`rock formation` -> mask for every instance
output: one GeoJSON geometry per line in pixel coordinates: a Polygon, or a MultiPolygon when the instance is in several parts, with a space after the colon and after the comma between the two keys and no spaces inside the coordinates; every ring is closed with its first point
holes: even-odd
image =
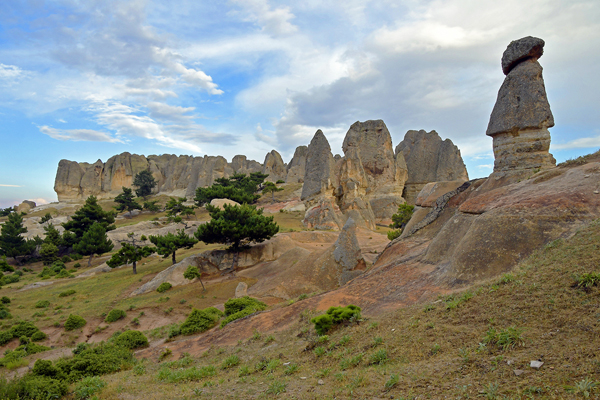
{"type": "Polygon", "coordinates": [[[269,175],[266,179],[267,181],[276,182],[279,180],[283,180],[285,181],[287,173],[286,167],[280,154],[276,150],[272,150],[271,152],[267,153],[263,166],[263,173],[269,175]]]}
{"type": "Polygon", "coordinates": [[[407,175],[406,165],[402,156],[397,159],[394,155],[390,133],[382,120],[365,121],[352,124],[347,133],[342,146],[345,155],[341,162],[338,191],[340,210],[354,219],[358,225],[374,229],[376,220],[390,219],[404,201],[402,194],[407,175]]]}
{"type": "Polygon", "coordinates": [[[16,211],[20,213],[23,212],[27,213],[28,212],[32,209],[36,207],[36,203],[32,201],[28,200],[25,200],[17,206],[16,211]]]}
{"type": "Polygon", "coordinates": [[[304,183],[304,178],[308,148],[307,146],[300,146],[296,148],[296,149],[293,157],[287,167],[286,183],[304,183]]]}
{"type": "MultiPolygon", "coordinates": [[[[104,164],[100,159],[93,164],[63,160],[59,162],[54,188],[60,201],[79,200],[94,195],[100,198],[113,198],[121,192],[122,186],[131,187],[135,175],[145,169],[149,169],[158,183],[154,192],[177,196],[194,197],[196,188],[212,185],[217,178],[230,176],[236,173],[264,172],[263,165],[253,160],[247,160],[246,156],[240,155],[235,156],[230,164],[222,156],[212,156],[196,157],[183,155],[179,156],[169,154],[144,156],[132,154],[126,152],[112,157],[104,164]]],[[[271,152],[267,158],[269,162],[269,173],[279,179],[285,179],[287,172],[282,160],[277,152],[271,152]]]]}
{"type": "Polygon", "coordinates": [[[427,132],[423,130],[417,131],[411,130],[406,133],[403,141],[399,143],[395,150],[396,156],[403,154],[408,172],[408,177],[405,184],[404,197],[409,204],[414,204],[417,195],[427,183],[442,181],[468,180],[468,174],[459,150],[450,139],[442,140],[436,131],[427,132]]]}
{"type": "Polygon", "coordinates": [[[542,56],[543,52],[544,41],[537,38],[527,37],[510,43],[502,57],[502,68],[506,77],[498,93],[498,97],[492,112],[486,134],[493,138],[493,147],[495,159],[494,168],[495,173],[501,172],[549,168],[555,166],[555,160],[549,152],[550,140],[549,128],[555,125],[547,98],[542,73],[542,68],[537,60],[542,56]]]}
{"type": "Polygon", "coordinates": [[[313,229],[338,230],[343,223],[341,213],[335,201],[334,190],[337,184],[337,180],[334,174],[334,161],[329,143],[321,130],[317,130],[307,149],[304,179],[301,195],[301,200],[305,202],[307,210],[305,214],[304,223],[307,227],[313,229]]]}

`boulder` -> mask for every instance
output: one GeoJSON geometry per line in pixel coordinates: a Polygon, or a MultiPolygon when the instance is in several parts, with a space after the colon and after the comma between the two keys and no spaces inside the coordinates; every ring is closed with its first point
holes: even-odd
{"type": "Polygon", "coordinates": [[[276,150],[272,150],[271,152],[267,153],[263,166],[263,173],[270,175],[265,179],[268,181],[275,182],[279,180],[283,180],[285,181],[287,173],[286,167],[280,154],[276,150]]]}
{"type": "Polygon", "coordinates": [[[317,130],[307,149],[303,188],[302,186],[301,200],[306,201],[309,203],[320,196],[332,197],[336,182],[334,175],[334,161],[329,143],[321,130],[317,130]]]}
{"type": "Polygon", "coordinates": [[[399,143],[395,150],[397,159],[402,152],[408,171],[408,176],[405,184],[404,197],[409,204],[415,204],[416,196],[427,183],[442,181],[468,181],[467,171],[459,150],[450,139],[442,140],[436,131],[427,132],[423,130],[411,130],[406,133],[403,141],[399,143]]]}
{"type": "Polygon", "coordinates": [[[245,155],[237,155],[232,158],[231,167],[234,173],[241,173],[249,175],[250,173],[257,172],[262,172],[263,168],[259,162],[252,160],[248,160],[245,155]]]}
{"type": "Polygon", "coordinates": [[[501,60],[502,70],[505,75],[508,75],[511,70],[519,63],[527,59],[539,59],[543,54],[543,50],[545,43],[542,39],[528,36],[510,43],[504,53],[501,60]]]}
{"type": "Polygon", "coordinates": [[[307,146],[300,146],[296,148],[296,149],[293,157],[287,167],[286,183],[300,183],[304,182],[304,177],[306,166],[306,160],[307,156],[308,148],[307,146]]]}
{"type": "Polygon", "coordinates": [[[341,272],[339,276],[339,286],[343,285],[366,269],[366,264],[356,237],[356,224],[352,218],[348,218],[334,246],[333,255],[334,260],[339,266],[341,272]]]}
{"type": "Polygon", "coordinates": [[[81,179],[85,172],[85,163],[81,164],[76,162],[63,159],[59,161],[57,172],[55,179],[54,189],[57,194],[59,201],[67,201],[81,198],[81,189],[80,185],[81,179]]]}
{"type": "Polygon", "coordinates": [[[327,230],[333,230],[337,231],[343,223],[344,218],[339,208],[333,199],[334,198],[321,197],[309,208],[306,211],[303,223],[308,229],[327,230]]]}
{"type": "Polygon", "coordinates": [[[216,207],[222,210],[224,209],[224,205],[226,204],[232,206],[239,206],[240,204],[232,200],[228,199],[212,199],[210,203],[211,206],[216,207]]]}
{"type": "Polygon", "coordinates": [[[407,175],[406,167],[403,160],[397,160],[393,151],[391,136],[385,124],[381,119],[375,121],[357,122],[352,125],[347,133],[342,146],[345,155],[341,163],[337,196],[339,200],[340,208],[345,215],[348,210],[353,210],[355,214],[361,214],[360,218],[354,220],[361,226],[364,220],[367,228],[374,229],[376,220],[389,219],[397,209],[399,205],[404,203],[402,193],[407,175]]]}
{"type": "Polygon", "coordinates": [[[235,298],[239,298],[244,297],[248,295],[248,285],[244,282],[240,282],[237,286],[235,290],[235,298]]]}
{"type": "Polygon", "coordinates": [[[20,213],[20,212],[24,212],[26,213],[36,207],[36,203],[32,201],[26,200],[25,199],[22,203],[17,206],[16,211],[20,213]]]}

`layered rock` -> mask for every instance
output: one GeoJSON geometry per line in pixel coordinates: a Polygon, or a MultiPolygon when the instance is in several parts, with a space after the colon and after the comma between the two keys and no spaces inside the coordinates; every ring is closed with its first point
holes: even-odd
{"type": "Polygon", "coordinates": [[[245,155],[237,155],[232,158],[231,166],[235,173],[243,173],[248,175],[255,172],[262,172],[263,168],[259,162],[252,160],[248,160],[245,155]]]}
{"type": "Polygon", "coordinates": [[[459,150],[450,139],[442,140],[436,131],[427,132],[423,130],[409,130],[402,141],[395,149],[396,157],[403,154],[408,172],[408,176],[405,184],[404,197],[409,204],[414,204],[418,194],[427,183],[442,181],[468,180],[468,174],[459,150]]]}
{"type": "Polygon", "coordinates": [[[502,71],[507,75],[498,93],[497,100],[491,114],[486,134],[493,138],[493,147],[495,159],[494,168],[495,173],[524,170],[541,169],[549,168],[555,166],[555,158],[549,153],[550,135],[548,128],[554,126],[554,121],[547,98],[542,73],[543,69],[537,60],[543,53],[544,41],[537,38],[527,37],[510,43],[502,57],[502,71]]]}
{"type": "Polygon", "coordinates": [[[403,203],[402,193],[407,175],[406,166],[402,156],[397,160],[394,155],[390,133],[382,120],[357,122],[352,125],[347,133],[342,146],[345,155],[341,163],[337,195],[339,199],[340,210],[354,219],[358,225],[375,229],[375,220],[389,219],[397,210],[399,205],[403,203]]]}
{"type": "Polygon", "coordinates": [[[276,150],[272,150],[271,152],[267,153],[263,166],[263,173],[269,175],[266,179],[266,181],[276,182],[279,180],[285,181],[287,174],[286,165],[285,165],[281,156],[276,150]]]}
{"type": "Polygon", "coordinates": [[[306,167],[306,163],[308,148],[307,146],[300,146],[296,148],[296,149],[293,157],[287,167],[286,183],[304,183],[304,176],[306,167]]]}

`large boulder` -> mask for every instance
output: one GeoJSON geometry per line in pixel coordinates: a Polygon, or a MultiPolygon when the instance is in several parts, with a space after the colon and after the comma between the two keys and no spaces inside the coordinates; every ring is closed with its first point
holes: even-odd
{"type": "Polygon", "coordinates": [[[414,204],[417,195],[426,184],[431,182],[460,180],[467,181],[468,177],[467,171],[459,150],[450,139],[442,140],[436,131],[427,132],[423,130],[409,130],[402,141],[398,145],[395,150],[396,156],[403,155],[408,171],[408,176],[405,184],[404,197],[409,204],[414,204]]]}
{"type": "Polygon", "coordinates": [[[547,98],[542,73],[543,69],[537,60],[543,53],[544,42],[540,39],[528,37],[510,43],[503,56],[502,66],[510,65],[509,71],[498,93],[498,97],[491,114],[486,134],[493,138],[493,146],[495,159],[494,168],[495,173],[513,171],[552,168],[555,164],[555,158],[549,153],[550,141],[550,135],[548,128],[554,126],[554,119],[547,98]]]}
{"type": "Polygon", "coordinates": [[[266,179],[266,181],[276,182],[279,180],[283,180],[285,181],[287,173],[286,167],[280,154],[276,150],[272,150],[272,151],[266,154],[262,173],[270,175],[266,179]]]}
{"type": "Polygon", "coordinates": [[[402,193],[407,175],[404,159],[397,160],[394,154],[390,133],[382,120],[357,122],[352,125],[347,133],[342,146],[345,155],[341,161],[338,191],[337,195],[339,199],[340,208],[345,214],[350,210],[361,216],[355,219],[356,223],[369,228],[374,229],[376,220],[390,219],[392,215],[403,202],[402,193]]]}
{"type": "Polygon", "coordinates": [[[24,212],[26,213],[36,207],[36,203],[32,201],[28,200],[25,200],[17,206],[16,212],[20,212],[18,213],[24,212]]]}
{"type": "Polygon", "coordinates": [[[307,146],[300,146],[296,148],[296,149],[293,157],[287,167],[286,183],[304,183],[304,176],[306,167],[306,163],[308,148],[307,146]]]}
{"type": "Polygon", "coordinates": [[[85,173],[85,163],[81,164],[76,162],[63,159],[59,161],[59,163],[55,179],[54,189],[57,195],[59,201],[64,201],[82,199],[80,183],[82,177],[85,173]]]}
{"type": "Polygon", "coordinates": [[[212,199],[210,203],[211,206],[216,207],[222,210],[224,209],[224,205],[235,206],[239,206],[240,204],[230,199],[212,199]]]}

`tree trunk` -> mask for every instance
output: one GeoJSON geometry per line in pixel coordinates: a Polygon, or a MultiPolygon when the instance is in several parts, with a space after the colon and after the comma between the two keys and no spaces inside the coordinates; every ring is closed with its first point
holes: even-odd
{"type": "Polygon", "coordinates": [[[274,197],[274,192],[270,192],[272,193],[272,200],[271,204],[273,204],[275,200],[274,197]]]}
{"type": "Polygon", "coordinates": [[[176,264],[176,253],[177,252],[173,251],[172,256],[172,263],[173,265],[176,264]]]}
{"type": "Polygon", "coordinates": [[[137,262],[135,260],[133,263],[133,274],[137,274],[137,271],[136,266],[137,262]]]}
{"type": "Polygon", "coordinates": [[[206,290],[200,277],[197,278],[200,280],[200,281],[203,288],[203,291],[206,292],[206,290]]]}
{"type": "Polygon", "coordinates": [[[93,259],[93,255],[94,254],[90,255],[88,262],[88,268],[91,267],[92,257],[93,259]]]}

